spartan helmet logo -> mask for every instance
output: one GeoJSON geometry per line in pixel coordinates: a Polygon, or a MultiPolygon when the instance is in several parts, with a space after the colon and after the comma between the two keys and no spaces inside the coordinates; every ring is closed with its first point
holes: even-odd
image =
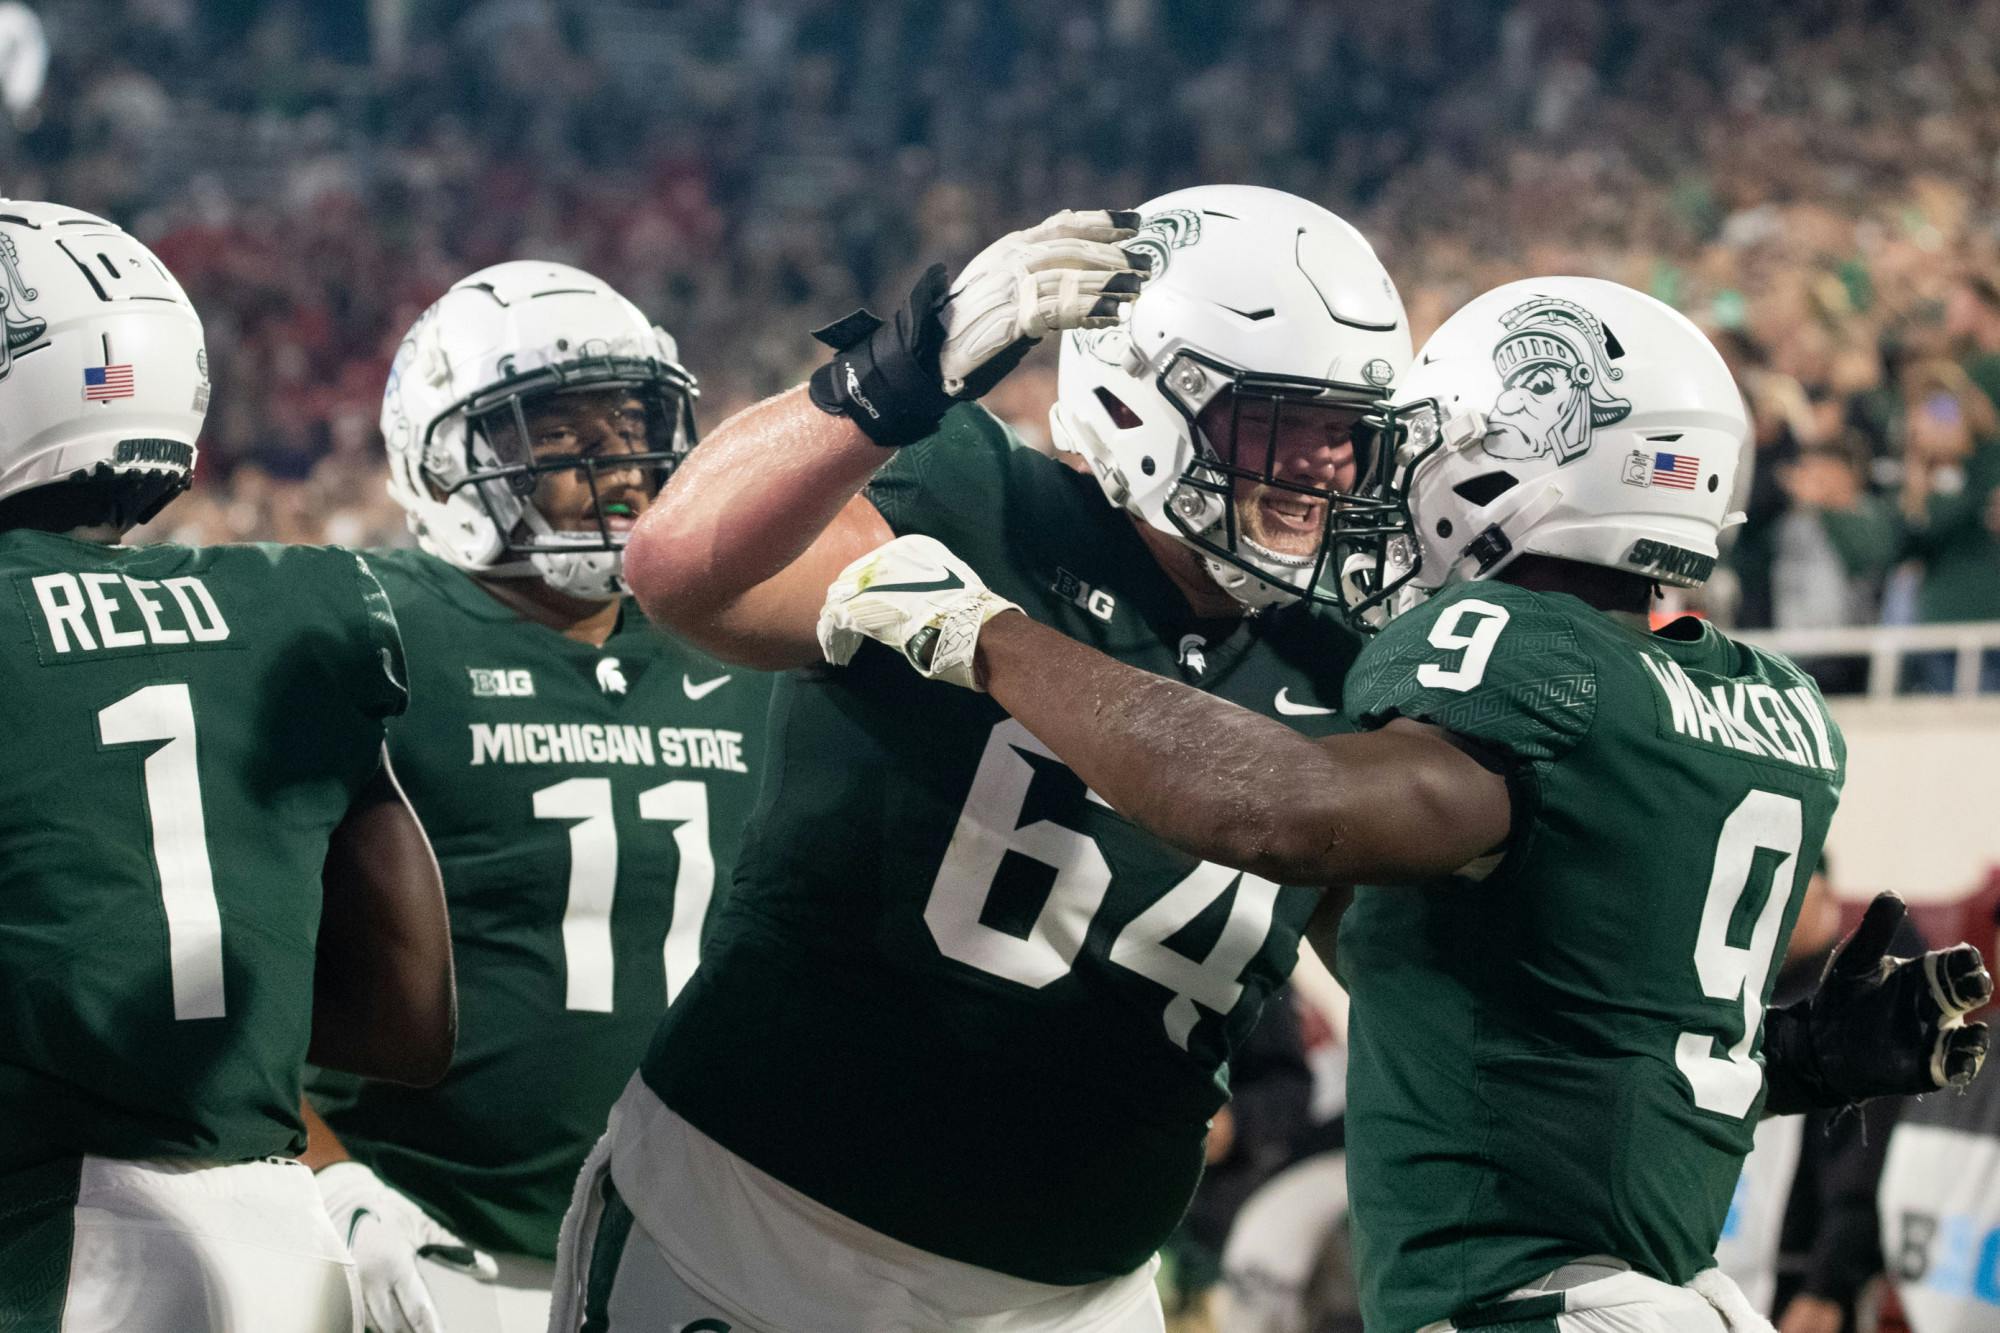
{"type": "Polygon", "coordinates": [[[1535,297],[1500,316],[1506,332],[1492,350],[1493,363],[1502,380],[1502,391],[1488,415],[1488,432],[1482,444],[1488,454],[1503,459],[1532,459],[1554,453],[1559,464],[1571,462],[1588,451],[1593,430],[1623,420],[1631,411],[1631,402],[1616,396],[1607,385],[1623,378],[1623,371],[1609,364],[1624,353],[1596,316],[1573,302],[1553,297],[1535,297]]]}
{"type": "Polygon", "coordinates": [[[1145,218],[1136,236],[1122,244],[1127,253],[1148,255],[1153,261],[1144,278],[1149,281],[1161,275],[1167,268],[1173,251],[1195,244],[1201,239],[1202,227],[1200,212],[1188,209],[1170,209],[1145,218]]]}
{"type": "Polygon", "coordinates": [[[26,286],[19,269],[18,253],[12,238],[0,232],[0,268],[4,268],[4,281],[0,281],[0,318],[4,318],[4,338],[0,338],[0,377],[5,377],[11,370],[13,355],[42,336],[47,327],[47,320],[25,315],[19,309],[19,304],[36,300],[39,294],[37,289],[26,286]]]}
{"type": "Polygon", "coordinates": [[[628,690],[628,682],[622,670],[620,659],[613,657],[604,657],[598,662],[595,673],[596,681],[603,693],[625,695],[628,690]]]}

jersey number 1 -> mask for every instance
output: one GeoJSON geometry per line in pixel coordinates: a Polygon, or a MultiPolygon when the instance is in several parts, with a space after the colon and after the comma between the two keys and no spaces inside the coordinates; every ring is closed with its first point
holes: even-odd
{"type": "Polygon", "coordinates": [[[1720,1056],[1714,1049],[1727,1036],[1685,1031],[1677,1037],[1676,1064],[1688,1082],[1697,1108],[1739,1118],[1747,1115],[1763,1084],[1763,1069],[1749,1054],[1762,1025],[1764,988],[1778,949],[1778,935],[1789,899],[1797,855],[1802,841],[1802,806],[1796,797],[1752,789],[1724,822],[1717,846],[1693,958],[1704,996],[1712,1000],[1742,1003],[1742,1036],[1720,1056]],[[1769,891],[1743,945],[1732,944],[1729,937],[1743,899],[1757,875],[1761,851],[1779,858],[1769,871],[1769,891]]]}
{"type": "Polygon", "coordinates": [[[100,744],[106,748],[162,742],[144,760],[144,788],[151,829],[152,852],[166,919],[171,989],[176,1020],[217,1018],[225,1015],[221,923],[207,844],[199,781],[194,717],[189,689],[185,683],[147,685],[97,713],[100,744]]]}

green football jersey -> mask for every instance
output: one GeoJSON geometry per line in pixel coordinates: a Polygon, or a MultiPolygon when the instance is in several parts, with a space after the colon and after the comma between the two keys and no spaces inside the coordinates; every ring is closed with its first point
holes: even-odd
{"type": "Polygon", "coordinates": [[[330,833],[380,767],[384,718],[401,711],[406,699],[398,628],[378,583],[351,551],[297,547],[113,547],[17,529],[0,535],[0,576],[11,588],[0,633],[0,720],[11,754],[0,788],[0,1147],[0,1173],[80,1156],[244,1160],[301,1150],[300,1073],[310,1033],[322,872],[330,833]]]}
{"type": "Polygon", "coordinates": [[[1357,1267],[1368,1328],[1401,1333],[1471,1310],[1582,1256],[1612,1255],[1659,1279],[1683,1284],[1711,1260],[1762,1102],[1762,1010],[1844,781],[1845,746],[1812,681],[1787,660],[1737,644],[1702,622],[1680,621],[1691,637],[1644,633],[1567,596],[1485,581],[1455,587],[1392,622],[1365,650],[1346,682],[1345,707],[1362,727],[1405,717],[1440,725],[1511,762],[1515,831],[1485,878],[1359,891],[1339,933],[1338,968],[1352,996],[1347,1139],[1357,1267]]]}
{"type": "Polygon", "coordinates": [[[519,617],[455,568],[419,551],[387,551],[368,556],[405,628],[413,707],[389,729],[392,763],[437,852],[451,914],[459,997],[458,1051],[446,1079],[429,1090],[319,1076],[314,1101],[351,1152],[478,1246],[551,1258],[575,1177],[668,1003],[694,972],[712,905],[728,882],[761,773],[771,676],[724,664],[651,627],[631,601],[601,650],[519,617]]]}
{"type": "MultiPolygon", "coordinates": [[[[846,1217],[932,1253],[1043,1283],[1078,1284],[1129,1272],[1146,1261],[1176,1225],[1200,1173],[1206,1122],[1226,1099],[1225,1058],[1290,969],[1317,894],[1192,860],[1125,821],[987,696],[922,679],[890,651],[868,643],[848,668],[793,673],[774,697],[772,768],[705,966],[664,1021],[641,1072],[667,1105],[739,1156],[846,1217]]],[[[1123,513],[1107,505],[1095,481],[1019,444],[983,409],[961,407],[931,439],[898,452],[867,492],[896,533],[936,536],[1031,616],[1130,664],[1175,677],[1318,735],[1343,725],[1311,681],[1343,672],[1360,646],[1343,628],[1297,608],[1249,619],[1199,621],[1123,513]]]]}

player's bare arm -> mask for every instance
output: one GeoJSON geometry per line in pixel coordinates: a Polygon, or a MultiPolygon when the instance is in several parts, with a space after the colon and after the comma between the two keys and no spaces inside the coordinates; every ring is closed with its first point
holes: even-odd
{"type": "Polygon", "coordinates": [[[307,1128],[307,1145],[298,1160],[315,1171],[338,1162],[352,1160],[338,1136],[319,1114],[309,1099],[301,1099],[301,1119],[307,1128]]]}
{"type": "Polygon", "coordinates": [[[802,666],[816,657],[811,630],[827,582],[848,562],[892,537],[886,522],[858,490],[889,456],[847,418],[828,415],[812,406],[802,385],[746,409],[727,421],[694,451],[636,527],[625,553],[625,578],[649,616],[716,655],[744,665],[773,669],[802,666]]]}
{"type": "Polygon", "coordinates": [[[1435,726],[1400,720],[1374,732],[1310,739],[1279,723],[1182,684],[1124,665],[1019,614],[998,616],[982,634],[977,662],[987,690],[1115,809],[1188,853],[1287,883],[1331,885],[1423,881],[1447,875],[1499,847],[1512,818],[1505,779],[1473,760],[1435,726]]]}
{"type": "Polygon", "coordinates": [[[969,263],[954,282],[936,265],[921,276],[903,310],[889,323],[858,312],[819,332],[836,353],[810,382],[737,414],[694,451],[633,533],[625,554],[625,578],[649,616],[722,658],[774,670],[817,661],[814,626],[826,586],[845,565],[892,536],[884,519],[858,491],[895,448],[928,437],[951,405],[986,393],[1045,333],[1110,324],[1139,287],[1136,261],[1114,244],[1132,235],[1135,215],[1100,212],[1058,214],[1037,227],[1005,236],[969,263]]]}
{"type": "Polygon", "coordinates": [[[390,771],[385,754],[383,765],[332,833],[324,873],[324,904],[319,932],[310,1059],[323,1067],[421,1087],[438,1081],[449,1067],[457,1031],[449,927],[441,879],[427,837],[390,771]]]}
{"type": "Polygon", "coordinates": [[[1415,883],[1448,875],[1500,847],[1510,830],[1508,784],[1433,726],[1400,720],[1373,732],[1316,739],[1187,686],[1126,665],[1037,623],[979,586],[977,576],[934,540],[907,536],[856,563],[830,591],[821,637],[829,660],[845,661],[864,636],[898,647],[923,673],[986,690],[1121,814],[1192,855],[1288,884],[1415,883]]]}

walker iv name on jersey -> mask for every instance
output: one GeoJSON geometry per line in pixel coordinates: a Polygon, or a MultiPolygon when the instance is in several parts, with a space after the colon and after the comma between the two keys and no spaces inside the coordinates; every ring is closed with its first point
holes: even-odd
{"type": "Polygon", "coordinates": [[[1764,683],[1735,680],[1718,683],[1705,692],[1673,661],[1641,653],[1640,657],[1668,704],[1673,731],[1682,737],[1760,757],[1777,758],[1796,765],[1831,772],[1836,768],[1827,717],[1812,688],[1802,685],[1782,690],[1764,683]]]}

